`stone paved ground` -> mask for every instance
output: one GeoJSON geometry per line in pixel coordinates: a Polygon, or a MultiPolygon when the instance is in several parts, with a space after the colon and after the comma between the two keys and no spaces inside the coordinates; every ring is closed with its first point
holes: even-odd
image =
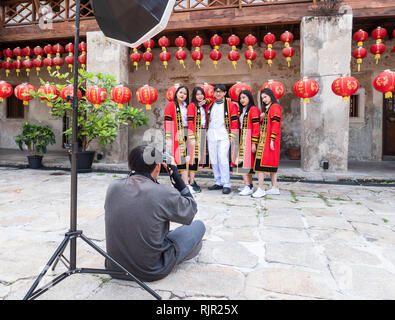
{"type": "MultiPolygon", "coordinates": [[[[196,218],[203,220],[207,227],[202,250],[199,256],[178,266],[167,278],[147,284],[165,299],[395,299],[395,188],[302,183],[298,182],[280,183],[281,195],[257,199],[238,196],[235,190],[243,182],[234,180],[232,195],[224,195],[219,191],[208,191],[206,187],[212,184],[211,179],[196,179],[203,188],[203,193],[195,195],[199,210],[196,218]]],[[[0,168],[0,299],[22,299],[47,261],[62,240],[69,226],[70,184],[70,173],[62,171],[47,171],[0,168]]],[[[112,280],[106,275],[71,275],[38,299],[154,299],[133,282],[112,280]]],[[[105,248],[103,203],[107,186],[112,180],[125,176],[118,174],[89,173],[79,175],[78,196],[78,227],[100,247],[105,248]]],[[[78,245],[78,267],[103,268],[103,258],[81,241],[78,245]]],[[[49,271],[42,284],[66,269],[60,263],[55,272],[49,271]]],[[[161,183],[168,183],[168,178],[160,177],[161,183]]]]}

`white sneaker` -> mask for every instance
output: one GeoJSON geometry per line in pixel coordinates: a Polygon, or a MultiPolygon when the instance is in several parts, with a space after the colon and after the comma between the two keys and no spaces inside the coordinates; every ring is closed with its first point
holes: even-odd
{"type": "Polygon", "coordinates": [[[273,188],[273,187],[267,191],[266,192],[267,195],[280,195],[280,192],[278,188],[273,188]]]}
{"type": "Polygon", "coordinates": [[[191,185],[187,185],[188,188],[191,194],[195,194],[196,192],[191,185]]]}
{"type": "Polygon", "coordinates": [[[265,196],[266,194],[265,190],[261,189],[258,186],[258,188],[252,195],[253,198],[260,198],[265,196]]]}
{"type": "Polygon", "coordinates": [[[248,187],[250,186],[245,186],[241,191],[239,194],[241,196],[247,196],[252,194],[253,192],[253,188],[248,187]]]}

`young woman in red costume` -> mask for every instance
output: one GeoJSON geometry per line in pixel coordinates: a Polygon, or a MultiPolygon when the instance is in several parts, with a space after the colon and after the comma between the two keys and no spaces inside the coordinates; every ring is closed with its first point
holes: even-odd
{"type": "Polygon", "coordinates": [[[261,118],[262,121],[261,126],[260,137],[256,153],[254,169],[258,176],[259,186],[255,193],[253,193],[252,197],[259,198],[269,194],[280,194],[277,182],[277,173],[280,155],[281,127],[282,109],[277,100],[272,90],[268,88],[264,88],[260,93],[262,109],[261,118]],[[264,187],[264,173],[269,171],[271,179],[272,188],[265,192],[264,187]]]}

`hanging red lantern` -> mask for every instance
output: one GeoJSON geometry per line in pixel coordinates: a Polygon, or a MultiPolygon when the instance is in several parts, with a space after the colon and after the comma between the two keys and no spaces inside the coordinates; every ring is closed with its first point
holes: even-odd
{"type": "Polygon", "coordinates": [[[32,91],[36,92],[36,89],[30,84],[24,83],[15,87],[14,93],[16,97],[20,100],[22,100],[24,105],[28,105],[29,101],[33,98],[30,94],[30,91],[32,91]]]}
{"type": "Polygon", "coordinates": [[[230,88],[228,94],[229,92],[229,96],[233,101],[237,101],[239,100],[239,96],[242,91],[247,90],[251,92],[252,94],[252,91],[250,87],[246,84],[241,82],[238,82],[230,88]]]}
{"type": "Polygon", "coordinates": [[[293,90],[294,94],[300,98],[303,98],[303,103],[310,103],[310,98],[314,97],[319,91],[319,86],[317,82],[315,80],[305,77],[294,84],[293,90]]]}
{"type": "Polygon", "coordinates": [[[200,36],[195,36],[192,40],[192,46],[197,47],[195,48],[200,48],[202,45],[203,47],[204,41],[200,36]]]}
{"type": "Polygon", "coordinates": [[[53,64],[55,65],[57,70],[59,71],[61,67],[62,66],[64,65],[64,61],[60,56],[56,56],[53,60],[53,64]]]}
{"type": "Polygon", "coordinates": [[[276,51],[272,49],[270,47],[266,50],[265,50],[264,54],[264,58],[268,61],[269,66],[271,67],[272,63],[272,61],[276,56],[276,51]]]}
{"type": "MultiPolygon", "coordinates": [[[[61,90],[60,95],[63,100],[69,104],[71,104],[71,103],[70,99],[68,102],[68,97],[73,97],[74,95],[74,89],[73,85],[70,85],[65,87],[61,90]]],[[[77,91],[77,97],[78,101],[82,98],[82,94],[80,90],[78,88],[77,91]]]]}
{"type": "Polygon", "coordinates": [[[33,65],[36,69],[37,73],[38,76],[39,74],[39,72],[44,65],[44,61],[40,58],[37,58],[33,60],[33,65]]]}
{"type": "Polygon", "coordinates": [[[186,68],[184,62],[184,60],[187,58],[187,54],[186,53],[183,49],[180,49],[176,52],[175,56],[178,61],[179,59],[180,64],[184,67],[182,68],[186,68]]]}
{"type": "Polygon", "coordinates": [[[227,41],[228,45],[233,49],[231,50],[236,50],[236,48],[240,43],[240,38],[234,34],[230,36],[227,41]]]}
{"type": "Polygon", "coordinates": [[[14,61],[13,62],[13,68],[17,70],[16,71],[17,76],[19,76],[19,74],[22,68],[23,69],[24,67],[21,61],[22,60],[16,60],[14,61]]]}
{"type": "Polygon", "coordinates": [[[231,50],[228,54],[228,58],[232,63],[235,69],[236,69],[237,62],[240,58],[240,54],[237,51],[237,47],[240,43],[240,41],[239,37],[233,34],[233,35],[230,36],[227,41],[229,46],[231,46],[231,50]]]}
{"type": "Polygon", "coordinates": [[[16,58],[18,59],[16,60],[21,60],[22,54],[22,49],[20,47],[16,47],[18,48],[13,49],[13,53],[16,58]]]}
{"type": "Polygon", "coordinates": [[[205,82],[204,84],[200,86],[204,90],[205,94],[205,98],[208,99],[214,99],[214,86],[211,85],[205,82]]]}
{"type": "Polygon", "coordinates": [[[3,100],[9,97],[13,94],[13,88],[11,85],[4,81],[0,81],[0,102],[1,102],[5,101],[3,100]]]}
{"type": "Polygon", "coordinates": [[[285,31],[285,32],[281,34],[280,39],[284,44],[285,47],[288,47],[293,40],[294,39],[294,35],[290,32],[289,31],[285,31]]]}
{"type": "Polygon", "coordinates": [[[100,104],[106,101],[107,97],[107,93],[106,90],[98,86],[93,86],[86,90],[85,96],[87,99],[87,100],[93,104],[94,104],[95,109],[96,109],[100,108],[100,104]]]}
{"type": "Polygon", "coordinates": [[[48,73],[49,72],[50,72],[52,68],[53,64],[54,66],[52,58],[48,57],[43,60],[45,66],[47,66],[48,73]]]}
{"type": "Polygon", "coordinates": [[[251,34],[250,34],[244,38],[244,42],[246,46],[247,44],[248,49],[252,49],[252,48],[257,42],[257,38],[251,34]]]}
{"type": "Polygon", "coordinates": [[[284,86],[281,82],[272,80],[268,80],[267,82],[262,85],[261,90],[268,88],[272,90],[276,98],[278,99],[282,98],[285,92],[285,88],[284,86]]]}
{"type": "Polygon", "coordinates": [[[87,54],[87,46],[86,42],[83,41],[79,43],[79,51],[83,54],[87,54]]]}
{"type": "Polygon", "coordinates": [[[166,51],[166,50],[170,45],[170,41],[166,36],[162,36],[158,41],[158,44],[161,48],[162,46],[162,51],[166,51]]]}
{"type": "Polygon", "coordinates": [[[153,60],[154,58],[153,54],[149,51],[147,51],[142,55],[144,56],[142,56],[145,62],[146,66],[146,69],[147,71],[150,64],[153,60]]]}
{"type": "Polygon", "coordinates": [[[386,35],[387,35],[387,31],[386,29],[379,26],[371,32],[371,37],[375,39],[376,41],[376,43],[382,42],[382,38],[383,40],[386,35]]]}
{"type": "Polygon", "coordinates": [[[144,86],[138,89],[136,93],[136,96],[138,100],[141,104],[145,104],[147,110],[151,110],[151,105],[157,100],[158,96],[156,89],[148,85],[144,85],[144,86]]]}
{"type": "Polygon", "coordinates": [[[175,40],[175,45],[180,49],[181,49],[186,46],[187,42],[185,38],[181,36],[178,36],[175,40]]]}
{"type": "Polygon", "coordinates": [[[268,47],[268,48],[272,48],[273,45],[276,41],[276,36],[273,34],[269,32],[270,33],[268,33],[264,36],[263,41],[268,47]]]}
{"type": "Polygon", "coordinates": [[[144,47],[148,50],[146,51],[151,51],[154,46],[155,46],[155,42],[151,39],[150,39],[143,43],[144,47]]]}
{"type": "Polygon", "coordinates": [[[250,69],[251,69],[252,65],[252,63],[257,57],[257,55],[253,48],[253,47],[257,42],[257,38],[254,36],[250,34],[249,35],[245,37],[244,42],[247,45],[248,49],[245,53],[245,57],[246,59],[250,69]]]}
{"type": "Polygon", "coordinates": [[[53,105],[52,101],[56,100],[59,96],[59,92],[55,86],[48,83],[46,83],[46,84],[40,87],[37,91],[39,94],[43,94],[39,98],[43,101],[47,101],[47,105],[48,107],[52,107],[53,105]],[[47,97],[48,96],[43,96],[45,95],[50,95],[49,101],[47,97]]]}
{"type": "Polygon", "coordinates": [[[73,55],[69,55],[65,57],[65,63],[67,63],[69,68],[70,68],[70,72],[72,72],[72,70],[74,62],[74,57],[73,55]]]}
{"type": "Polygon", "coordinates": [[[27,59],[22,62],[23,66],[26,70],[27,75],[28,77],[33,66],[33,63],[29,58],[27,59]]]}
{"type": "Polygon", "coordinates": [[[28,46],[23,49],[22,50],[22,55],[27,59],[29,59],[33,54],[33,50],[28,46]]]}
{"type": "Polygon", "coordinates": [[[81,65],[81,66],[84,71],[87,63],[87,55],[85,54],[81,54],[80,56],[79,54],[78,61],[81,65]]]}
{"type": "Polygon", "coordinates": [[[222,37],[216,34],[215,35],[211,37],[210,42],[210,43],[214,48],[214,49],[218,50],[220,45],[221,45],[223,41],[222,37]]]}
{"type": "Polygon", "coordinates": [[[74,55],[75,48],[73,43],[69,42],[71,43],[69,43],[65,46],[65,50],[68,54],[69,55],[74,55]]]}
{"type": "Polygon", "coordinates": [[[240,54],[236,51],[235,50],[231,50],[228,55],[228,58],[232,63],[235,69],[236,69],[237,62],[240,58],[240,54]]]}
{"type": "Polygon", "coordinates": [[[43,48],[39,47],[41,46],[36,46],[33,50],[34,54],[39,58],[41,58],[45,52],[44,52],[43,48]]]}
{"type": "Polygon", "coordinates": [[[55,56],[61,56],[59,55],[63,54],[64,50],[64,47],[58,43],[56,44],[52,47],[52,49],[53,53],[57,55],[55,56]]]}
{"type": "Polygon", "coordinates": [[[6,60],[9,61],[13,58],[14,55],[12,50],[9,48],[5,49],[4,48],[3,53],[4,57],[6,57],[6,60]]]}
{"type": "Polygon", "coordinates": [[[6,60],[8,61],[3,62],[2,67],[5,69],[6,75],[7,78],[9,74],[13,68],[13,64],[12,61],[6,60]]]}
{"type": "Polygon", "coordinates": [[[175,84],[175,85],[169,88],[166,93],[166,97],[169,102],[170,102],[174,101],[175,95],[175,94],[177,90],[180,86],[180,84],[175,84]]]}
{"type": "Polygon", "coordinates": [[[353,36],[353,40],[357,42],[357,46],[360,47],[362,47],[364,42],[368,39],[368,33],[365,31],[361,29],[360,29],[354,33],[353,36]]]}
{"type": "Polygon", "coordinates": [[[132,94],[129,88],[126,87],[122,85],[118,85],[112,89],[110,93],[110,97],[113,102],[117,103],[119,109],[122,109],[124,104],[129,103],[130,99],[131,101],[132,94]]]}
{"type": "Polygon", "coordinates": [[[352,54],[355,59],[357,59],[358,69],[358,73],[360,70],[360,65],[361,65],[363,60],[367,55],[368,53],[366,49],[362,47],[359,47],[355,49],[352,54]]]}
{"type": "Polygon", "coordinates": [[[380,74],[374,79],[373,83],[374,89],[385,94],[385,98],[388,99],[393,97],[392,91],[393,93],[395,90],[395,72],[394,72],[390,70],[385,70],[384,72],[380,74]]]}
{"type": "Polygon", "coordinates": [[[381,54],[385,53],[386,47],[382,42],[378,42],[374,44],[370,47],[370,52],[375,55],[376,64],[378,64],[378,60],[380,59],[381,54]]]}
{"type": "Polygon", "coordinates": [[[133,48],[133,52],[130,56],[130,60],[132,61],[134,66],[135,66],[135,69],[138,70],[138,63],[141,61],[142,57],[140,53],[139,53],[137,48],[133,48]]]}
{"type": "Polygon", "coordinates": [[[282,51],[282,55],[285,57],[288,64],[288,67],[290,67],[290,64],[292,56],[296,53],[295,52],[294,48],[290,46],[286,46],[282,51]]]}
{"type": "Polygon", "coordinates": [[[171,54],[167,51],[167,49],[170,45],[170,41],[165,35],[158,40],[158,44],[161,48],[162,46],[162,51],[159,56],[160,60],[162,61],[165,68],[167,68],[168,62],[171,58],[171,54]]]}
{"type": "Polygon", "coordinates": [[[218,61],[220,60],[222,56],[221,52],[216,49],[212,50],[210,54],[210,57],[213,61],[213,65],[214,63],[215,68],[217,68],[218,61]]]}
{"type": "Polygon", "coordinates": [[[195,62],[199,69],[200,69],[200,65],[201,61],[202,60],[204,55],[203,54],[201,51],[200,47],[204,44],[204,40],[199,36],[195,36],[192,40],[192,44],[195,48],[195,50],[192,54],[192,58],[195,62]]]}
{"type": "Polygon", "coordinates": [[[44,51],[48,58],[52,58],[51,57],[53,53],[53,47],[51,45],[47,45],[44,47],[44,51]]]}
{"type": "Polygon", "coordinates": [[[359,83],[357,79],[353,77],[345,75],[342,76],[334,80],[332,84],[332,91],[337,95],[342,96],[342,101],[349,101],[349,97],[355,93],[359,88],[359,83]]]}

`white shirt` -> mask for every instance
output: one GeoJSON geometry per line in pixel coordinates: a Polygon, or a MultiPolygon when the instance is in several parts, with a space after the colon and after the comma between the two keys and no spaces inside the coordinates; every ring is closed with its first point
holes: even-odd
{"type": "Polygon", "coordinates": [[[182,116],[183,125],[184,127],[188,127],[187,109],[187,105],[185,101],[182,106],[180,108],[182,116]]]}
{"type": "Polygon", "coordinates": [[[210,140],[227,140],[229,139],[229,135],[225,126],[224,119],[224,100],[220,103],[214,102],[211,110],[209,128],[207,133],[209,141],[210,140]]]}
{"type": "Polygon", "coordinates": [[[241,114],[239,119],[240,123],[240,128],[242,127],[244,115],[245,115],[247,107],[243,107],[243,109],[242,114],[241,114]]]}
{"type": "Polygon", "coordinates": [[[202,105],[200,108],[201,120],[201,124],[202,128],[205,128],[206,126],[206,118],[205,109],[202,105]]]}

